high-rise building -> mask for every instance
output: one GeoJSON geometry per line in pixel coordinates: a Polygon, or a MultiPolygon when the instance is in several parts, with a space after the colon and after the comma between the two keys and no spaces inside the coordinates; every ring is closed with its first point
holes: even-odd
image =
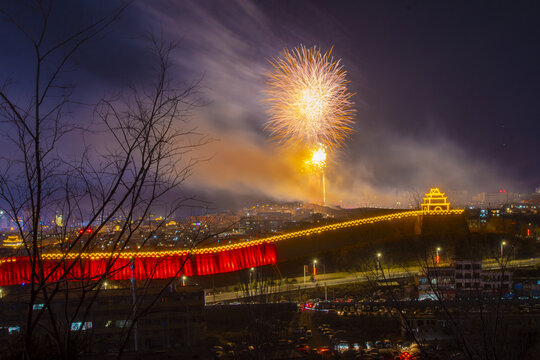
{"type": "Polygon", "coordinates": [[[6,213],[2,210],[0,210],[0,229],[8,229],[9,227],[9,219],[6,213]]]}
{"type": "Polygon", "coordinates": [[[63,218],[62,214],[56,214],[55,222],[56,226],[61,227],[63,226],[63,218]]]}

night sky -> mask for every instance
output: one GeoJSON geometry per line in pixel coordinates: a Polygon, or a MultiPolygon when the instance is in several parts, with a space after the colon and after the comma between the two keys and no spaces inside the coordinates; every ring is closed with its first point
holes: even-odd
{"type": "MultiPolygon", "coordinates": [[[[89,43],[75,56],[63,78],[76,86],[73,98],[85,104],[95,103],[100,97],[133,83],[143,86],[151,81],[152,57],[147,50],[146,35],[153,32],[180,43],[173,59],[174,78],[180,85],[201,79],[199,97],[205,105],[191,113],[191,124],[217,141],[199,150],[197,156],[211,158],[199,165],[185,185],[184,191],[198,194],[222,209],[261,199],[306,200],[306,178],[292,164],[286,150],[271,140],[263,129],[267,116],[263,99],[265,75],[271,69],[267,59],[283,55],[283,49],[300,45],[320,47],[324,52],[331,47],[346,69],[357,112],[355,131],[343,151],[328,163],[328,202],[345,206],[392,205],[407,198],[408,191],[440,186],[444,192],[466,190],[470,193],[501,190],[529,193],[540,186],[539,146],[540,44],[540,7],[537,2],[402,1],[135,1],[100,38],[89,43]]],[[[14,27],[2,20],[0,26],[2,49],[0,56],[0,81],[13,83],[11,92],[23,98],[32,74],[31,47],[14,27]]],[[[109,11],[113,6],[107,1],[68,2],[57,4],[51,36],[60,36],[80,21],[109,11]]],[[[2,1],[2,6],[14,11],[22,23],[31,27],[34,20],[23,6],[2,1]]],[[[91,107],[79,105],[68,115],[82,122],[90,121],[91,107]]],[[[63,146],[76,146],[77,139],[72,139],[63,146]]],[[[99,145],[101,140],[93,136],[92,141],[99,145]]]]}

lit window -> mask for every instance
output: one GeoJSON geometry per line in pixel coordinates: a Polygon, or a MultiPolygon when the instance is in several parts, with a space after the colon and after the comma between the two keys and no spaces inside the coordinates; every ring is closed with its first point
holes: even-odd
{"type": "Polygon", "coordinates": [[[40,310],[44,308],[44,304],[33,304],[33,310],[40,310]]]}
{"type": "Polygon", "coordinates": [[[87,330],[92,328],[92,322],[73,322],[71,325],[71,331],[87,330]]]}
{"type": "Polygon", "coordinates": [[[20,327],[18,326],[14,326],[12,327],[8,327],[8,330],[9,334],[18,333],[20,332],[20,327]]]}

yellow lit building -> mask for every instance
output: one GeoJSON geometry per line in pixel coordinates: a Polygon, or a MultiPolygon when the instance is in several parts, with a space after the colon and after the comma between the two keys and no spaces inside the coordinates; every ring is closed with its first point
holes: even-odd
{"type": "Polygon", "coordinates": [[[439,188],[431,188],[429,193],[425,193],[424,202],[421,206],[421,210],[425,212],[442,211],[446,211],[450,210],[450,204],[447,200],[447,197],[443,196],[446,194],[440,192],[439,188]]]}
{"type": "Polygon", "coordinates": [[[23,244],[22,239],[16,235],[11,235],[13,236],[8,236],[7,239],[3,240],[3,245],[4,247],[17,248],[21,247],[23,244]]]}

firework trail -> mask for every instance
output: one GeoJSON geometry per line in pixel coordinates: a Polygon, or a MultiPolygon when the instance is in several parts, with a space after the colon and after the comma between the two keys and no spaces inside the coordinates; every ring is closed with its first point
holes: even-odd
{"type": "Polygon", "coordinates": [[[340,64],[340,60],[334,61],[330,51],[322,54],[320,49],[301,47],[290,50],[285,50],[284,57],[271,60],[273,70],[269,75],[266,92],[269,105],[268,111],[270,118],[265,127],[273,137],[285,145],[302,144],[309,149],[317,148],[322,146],[330,151],[342,147],[346,139],[352,132],[353,119],[355,112],[351,98],[354,94],[349,92],[347,88],[346,72],[340,64]]]}

